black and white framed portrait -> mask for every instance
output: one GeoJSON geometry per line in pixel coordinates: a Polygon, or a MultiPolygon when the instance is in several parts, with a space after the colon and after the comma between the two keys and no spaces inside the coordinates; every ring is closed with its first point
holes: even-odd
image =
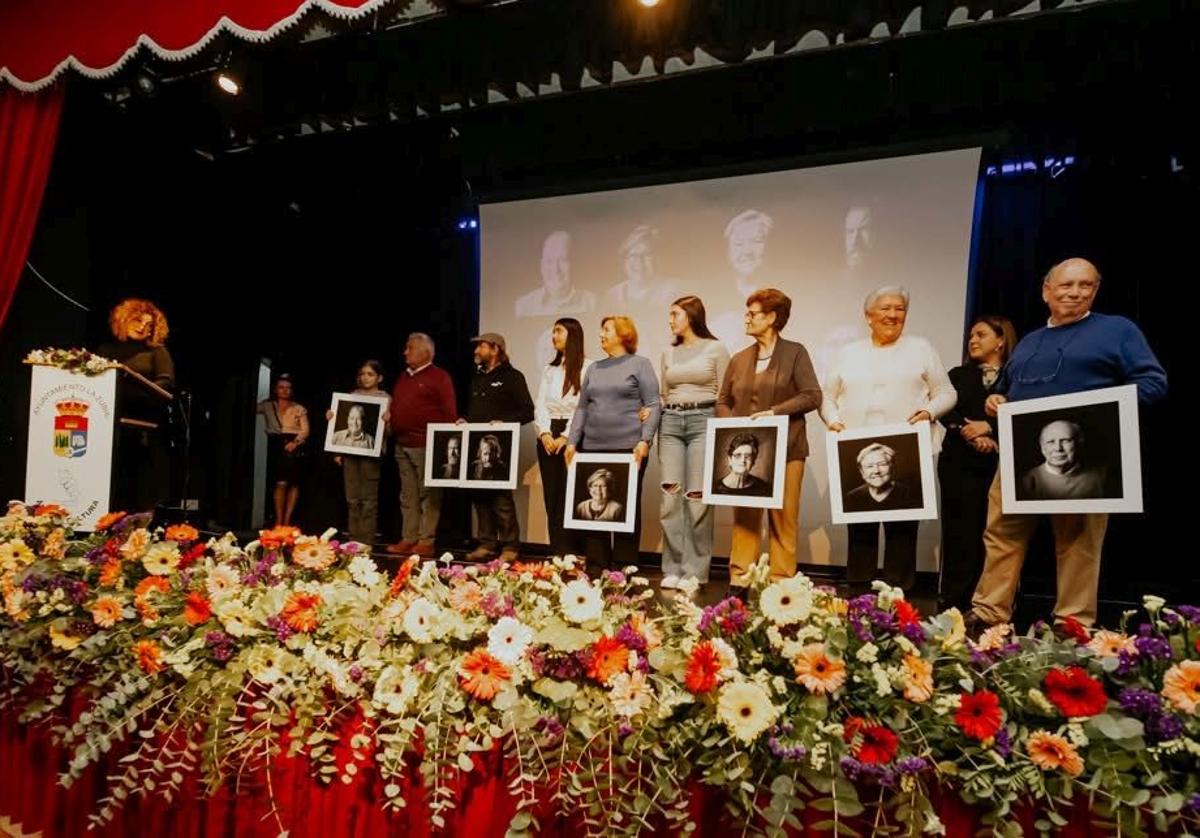
{"type": "Polygon", "coordinates": [[[746,417],[709,419],[707,423],[704,474],[703,503],[713,505],[771,508],[782,508],[787,450],[788,416],[770,416],[752,420],[746,417]]]}
{"type": "Polygon", "coordinates": [[[346,393],[333,393],[330,409],[332,417],[328,424],[324,449],[329,452],[345,455],[379,457],[382,452],[388,397],[346,393]]]}
{"type": "Polygon", "coordinates": [[[1004,403],[999,408],[999,423],[1002,508],[1005,513],[1083,513],[1138,512],[1143,511],[1136,385],[1128,385],[1057,396],[1004,403]]]}
{"type": "Polygon", "coordinates": [[[432,423],[427,426],[424,472],[425,485],[437,487],[448,487],[461,486],[466,471],[466,425],[450,423],[432,423]]]}
{"type": "Polygon", "coordinates": [[[469,423],[459,426],[466,430],[465,464],[459,486],[475,488],[514,489],[517,483],[520,423],[469,423]]]}
{"type": "Polygon", "coordinates": [[[914,424],[901,424],[872,426],[827,433],[827,447],[832,518],[834,523],[864,523],[890,521],[936,519],[937,507],[931,433],[928,421],[914,424]]]}
{"type": "Polygon", "coordinates": [[[575,456],[568,470],[564,516],[564,526],[570,529],[618,532],[634,532],[637,497],[637,472],[633,454],[605,453],[582,453],[575,456]]]}

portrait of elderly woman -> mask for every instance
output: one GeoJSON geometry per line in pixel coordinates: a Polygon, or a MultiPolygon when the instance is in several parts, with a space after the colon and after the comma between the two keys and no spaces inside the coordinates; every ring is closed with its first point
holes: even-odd
{"type": "Polygon", "coordinates": [[[656,267],[655,248],[659,233],[656,228],[644,224],[636,226],[618,248],[622,280],[607,291],[604,298],[607,311],[626,311],[637,305],[652,305],[665,306],[680,295],[679,283],[675,280],[661,276],[656,267]]]}
{"type": "Polygon", "coordinates": [[[923,506],[918,491],[914,491],[910,485],[897,477],[896,450],[891,446],[876,442],[863,446],[855,458],[862,483],[844,494],[843,509],[847,512],[862,512],[905,509],[923,506]]]}
{"type": "Polygon", "coordinates": [[[586,481],[586,487],[589,497],[575,505],[575,517],[581,520],[594,521],[621,521],[624,517],[624,505],[616,499],[616,476],[610,469],[602,467],[592,472],[586,481]]]}
{"type": "Polygon", "coordinates": [[[740,431],[730,435],[724,447],[725,463],[724,475],[720,469],[714,469],[712,493],[762,497],[772,495],[771,483],[752,473],[759,459],[760,441],[756,434],[740,431]]]}

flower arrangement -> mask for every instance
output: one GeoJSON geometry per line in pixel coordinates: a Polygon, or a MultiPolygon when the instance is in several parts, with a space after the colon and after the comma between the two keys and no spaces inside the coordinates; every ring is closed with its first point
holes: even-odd
{"type": "Polygon", "coordinates": [[[25,364],[50,366],[90,376],[99,375],[119,365],[116,361],[94,354],[88,350],[80,348],[70,349],[51,348],[31,350],[24,359],[25,364]]]}
{"type": "Polygon", "coordinates": [[[13,504],[0,522],[0,663],[7,680],[0,702],[26,722],[47,721],[72,756],[62,782],[69,783],[114,749],[124,754],[93,819],[105,823],[132,794],[176,795],[187,778],[199,778],[208,790],[268,767],[279,753],[306,756],[317,782],[352,782],[368,772],[382,782],[384,807],[403,808],[406,774],[418,772],[437,828],[455,801],[455,783],[490,753],[501,750],[517,812],[510,829],[518,835],[537,828],[535,803],[552,799],[558,811],[578,814],[589,832],[619,834],[688,826],[689,780],[722,790],[730,814],[757,832],[780,834],[805,806],[824,813],[817,827],[844,831],[844,818],[867,817],[876,831],[943,832],[931,800],[937,785],[982,808],[995,833],[1012,833],[1014,806],[1033,803],[1044,832],[1064,823],[1063,809],[1085,794],[1094,817],[1130,830],[1195,831],[1200,825],[1200,610],[1147,598],[1145,623],[1111,632],[1073,628],[1065,641],[1043,626],[1020,638],[998,628],[971,642],[956,611],[925,618],[895,590],[878,583],[874,592],[848,601],[800,576],[770,581],[765,560],[752,571],[749,603],[733,597],[702,609],[684,598],[662,607],[633,567],[588,578],[575,559],[462,566],[411,558],[387,574],[360,544],[279,527],[242,546],[231,536],[204,540],[188,525],[150,530],[144,517],[110,513],[89,537],[76,539],[62,508],[13,504]],[[82,713],[69,711],[71,696],[86,700],[82,713]],[[349,729],[349,757],[336,748],[349,729]]]}

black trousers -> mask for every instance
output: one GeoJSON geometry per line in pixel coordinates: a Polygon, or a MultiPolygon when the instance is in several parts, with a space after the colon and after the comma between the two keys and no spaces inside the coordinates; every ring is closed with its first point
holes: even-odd
{"type": "MultiPolygon", "coordinates": [[[[543,495],[548,524],[550,546],[553,553],[559,556],[573,552],[576,548],[577,541],[573,531],[569,531],[564,528],[564,520],[567,468],[562,451],[552,456],[547,454],[539,439],[535,444],[543,488],[543,495]]],[[[552,419],[550,433],[556,438],[565,431],[568,419],[552,419]]]]}
{"type": "MultiPolygon", "coordinates": [[[[637,476],[637,490],[634,508],[634,532],[579,531],[583,534],[582,542],[589,575],[594,577],[604,570],[638,564],[640,539],[642,525],[641,502],[644,475],[649,457],[642,460],[639,466],[637,476]]],[[[589,449],[587,453],[627,453],[623,451],[617,452],[602,452],[589,449]]]]}
{"type": "Polygon", "coordinates": [[[501,547],[519,549],[519,529],[516,509],[512,491],[507,489],[495,490],[481,489],[474,491],[472,500],[478,524],[478,538],[481,547],[486,547],[495,552],[501,547]]]}
{"type": "Polygon", "coordinates": [[[939,604],[941,608],[956,607],[965,614],[971,607],[972,595],[981,575],[985,557],[983,534],[987,519],[989,490],[995,474],[995,468],[985,469],[948,459],[943,456],[938,465],[938,474],[941,493],[941,537],[942,550],[939,586],[939,604]]]}
{"type": "Polygon", "coordinates": [[[885,535],[883,580],[890,585],[903,589],[907,595],[915,585],[916,561],[916,549],[919,521],[893,521],[882,523],[848,524],[848,548],[847,575],[852,594],[856,595],[869,590],[869,584],[877,575],[879,534],[881,525],[885,535]]]}

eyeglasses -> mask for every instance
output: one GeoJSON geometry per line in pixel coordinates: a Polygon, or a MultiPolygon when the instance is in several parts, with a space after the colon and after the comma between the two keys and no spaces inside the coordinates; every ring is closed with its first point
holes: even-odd
{"type": "Polygon", "coordinates": [[[760,316],[764,316],[766,312],[759,310],[746,310],[744,314],[744,319],[754,319],[760,316]]]}
{"type": "Polygon", "coordinates": [[[1057,348],[1057,362],[1053,370],[1049,375],[1035,376],[1027,376],[1023,374],[1025,367],[1037,356],[1037,352],[1027,358],[1018,371],[1014,371],[1013,378],[1017,383],[1024,385],[1033,385],[1050,383],[1054,381],[1061,370],[1064,360],[1064,353],[1062,348],[1057,348]]]}

